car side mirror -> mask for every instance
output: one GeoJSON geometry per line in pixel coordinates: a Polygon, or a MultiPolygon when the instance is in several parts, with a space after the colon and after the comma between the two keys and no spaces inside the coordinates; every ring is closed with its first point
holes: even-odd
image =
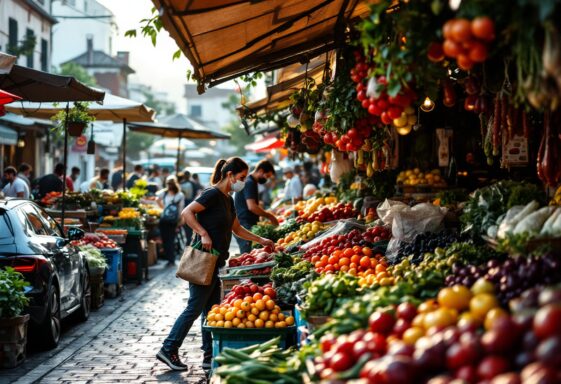
{"type": "Polygon", "coordinates": [[[82,229],[76,228],[69,228],[67,231],[67,235],[68,239],[72,241],[81,239],[84,237],[85,233],[82,229]]]}

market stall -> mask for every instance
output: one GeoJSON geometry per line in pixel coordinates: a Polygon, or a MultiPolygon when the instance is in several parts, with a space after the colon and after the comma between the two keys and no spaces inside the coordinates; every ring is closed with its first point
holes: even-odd
{"type": "Polygon", "coordinates": [[[292,159],[320,159],[322,172],[335,184],[325,186],[316,196],[293,205],[282,204],[275,210],[282,223],[278,228],[261,222],[251,230],[276,242],[275,248],[258,249],[231,259],[222,274],[223,301],[206,314],[205,326],[215,338],[212,380],[225,383],[341,383],[561,383],[559,366],[561,303],[561,245],[560,78],[557,66],[560,61],[559,4],[540,2],[430,1],[310,2],[230,3],[208,9],[198,1],[179,7],[165,1],[153,1],[162,12],[162,21],[193,65],[201,88],[256,69],[278,68],[295,62],[293,55],[305,60],[319,56],[314,34],[306,41],[299,33],[330,26],[322,52],[337,48],[321,82],[312,81],[306,70],[302,81],[280,89],[292,91],[238,108],[243,119],[279,124],[282,139],[292,159]],[[205,48],[237,27],[247,31],[232,50],[221,47],[220,56],[205,48]],[[213,29],[203,23],[191,23],[200,14],[228,18],[228,27],[213,29]],[[338,6],[338,22],[316,19],[316,11],[338,6]],[[285,23],[266,18],[290,5],[296,7],[285,23]],[[270,32],[260,37],[261,24],[266,23],[270,32]]]}

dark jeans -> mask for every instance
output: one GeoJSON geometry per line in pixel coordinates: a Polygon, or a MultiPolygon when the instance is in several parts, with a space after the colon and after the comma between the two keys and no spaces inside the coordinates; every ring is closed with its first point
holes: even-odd
{"type": "MultiPolygon", "coordinates": [[[[168,352],[176,352],[181,346],[185,338],[194,322],[202,312],[201,321],[201,328],[206,318],[206,315],[213,305],[220,303],[220,281],[216,272],[211,283],[207,286],[198,285],[189,283],[189,297],[187,307],[179,316],[176,320],[168,336],[164,341],[163,346],[164,350],[168,352]]],[[[202,348],[205,356],[212,356],[212,338],[211,333],[203,330],[202,333],[202,348]]]]}
{"type": "Polygon", "coordinates": [[[175,262],[175,248],[176,228],[176,224],[172,223],[160,222],[159,226],[160,230],[160,233],[166,258],[170,262],[175,262]]]}
{"type": "MultiPolygon", "coordinates": [[[[237,242],[240,249],[240,253],[246,253],[250,252],[252,248],[251,246],[252,242],[235,236],[237,242]]],[[[244,220],[240,220],[240,225],[246,229],[250,230],[256,223],[252,223],[244,220]]]]}

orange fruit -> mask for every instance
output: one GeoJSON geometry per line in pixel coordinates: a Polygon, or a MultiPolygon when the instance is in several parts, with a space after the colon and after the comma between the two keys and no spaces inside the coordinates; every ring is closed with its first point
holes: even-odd
{"type": "Polygon", "coordinates": [[[487,293],[483,293],[475,295],[471,300],[469,304],[470,312],[476,317],[480,319],[484,319],[487,314],[490,310],[499,306],[499,304],[495,296],[491,294],[487,293]]]}
{"type": "Polygon", "coordinates": [[[253,307],[251,310],[251,314],[258,316],[260,312],[260,311],[257,307],[253,307]]]}
{"type": "Polygon", "coordinates": [[[265,302],[262,300],[257,300],[255,304],[255,307],[260,311],[261,311],[265,310],[266,306],[265,302]]]}
{"type": "Polygon", "coordinates": [[[339,250],[335,250],[332,255],[338,258],[340,258],[342,256],[343,252],[344,251],[339,250]]]}
{"type": "Polygon", "coordinates": [[[278,320],[278,315],[274,313],[271,313],[269,316],[269,320],[274,321],[272,322],[277,322],[278,320]]]}
{"type": "Polygon", "coordinates": [[[275,302],[272,300],[267,300],[265,304],[267,309],[269,310],[273,310],[275,307],[275,302]]]}
{"type": "Polygon", "coordinates": [[[385,272],[387,268],[385,268],[387,267],[383,264],[380,263],[376,265],[375,269],[376,273],[385,272]]]}
{"type": "Polygon", "coordinates": [[[254,328],[254,324],[253,322],[248,320],[248,321],[245,322],[245,327],[248,328],[254,328]]]}
{"type": "Polygon", "coordinates": [[[362,252],[362,248],[360,246],[356,245],[352,247],[353,253],[356,254],[360,254],[362,252]]]}
{"type": "Polygon", "coordinates": [[[245,317],[246,314],[245,311],[241,309],[236,312],[236,317],[240,319],[246,318],[245,317]]]}
{"type": "Polygon", "coordinates": [[[226,307],[220,307],[220,309],[219,313],[223,315],[226,313],[227,309],[226,307]]]}
{"type": "Polygon", "coordinates": [[[369,257],[367,256],[363,256],[360,260],[360,266],[364,268],[369,268],[371,266],[371,262],[369,257]]]}
{"type": "Polygon", "coordinates": [[[262,299],[263,295],[262,293],[258,292],[253,295],[253,301],[256,302],[258,300],[262,299]]]}
{"type": "Polygon", "coordinates": [[[209,312],[209,313],[206,317],[208,322],[211,323],[209,322],[215,321],[215,314],[211,312],[209,312]]]}
{"type": "Polygon", "coordinates": [[[290,316],[287,316],[285,320],[288,326],[292,326],[294,323],[295,322],[294,317],[290,316]]]}
{"type": "Polygon", "coordinates": [[[245,323],[241,322],[243,323],[241,323],[236,327],[238,328],[242,329],[240,328],[246,328],[245,323]]]}
{"type": "Polygon", "coordinates": [[[272,299],[271,298],[271,297],[267,295],[264,295],[262,299],[265,303],[266,302],[272,299]]]}
{"type": "Polygon", "coordinates": [[[344,257],[338,260],[340,261],[338,262],[339,266],[348,266],[350,263],[350,259],[346,257],[344,257]]]}
{"type": "Polygon", "coordinates": [[[258,318],[255,315],[251,314],[250,313],[247,317],[247,320],[253,322],[258,318]]]}
{"type": "Polygon", "coordinates": [[[266,321],[265,324],[265,328],[274,328],[275,323],[272,321],[266,321]]]}
{"type": "Polygon", "coordinates": [[[232,325],[235,327],[237,327],[241,322],[241,320],[240,319],[236,317],[236,319],[235,317],[232,321],[232,325]]]}
{"type": "Polygon", "coordinates": [[[269,313],[268,311],[264,311],[259,314],[259,319],[264,320],[262,321],[267,321],[269,318],[269,313]]]}
{"type": "Polygon", "coordinates": [[[258,328],[263,328],[265,326],[265,322],[264,321],[260,319],[256,319],[254,322],[255,327],[258,328]]]}
{"type": "Polygon", "coordinates": [[[227,321],[230,321],[234,319],[235,317],[235,313],[233,311],[229,311],[224,315],[224,319],[227,321]]]}
{"type": "Polygon", "coordinates": [[[248,296],[244,298],[243,301],[248,303],[252,303],[253,302],[253,298],[250,296],[248,296]]]}
{"type": "Polygon", "coordinates": [[[241,304],[241,309],[244,311],[249,311],[251,308],[251,306],[249,302],[245,301],[241,304]]]}
{"type": "Polygon", "coordinates": [[[278,316],[279,321],[285,321],[286,316],[282,313],[279,313],[278,316]]]}
{"type": "Polygon", "coordinates": [[[224,321],[222,320],[218,321],[217,321],[215,326],[218,327],[224,327],[224,321]]]}
{"type": "Polygon", "coordinates": [[[371,249],[367,247],[363,247],[362,250],[362,254],[366,256],[371,257],[372,255],[372,249],[371,249]]]}
{"type": "Polygon", "coordinates": [[[278,328],[285,328],[287,326],[285,321],[279,321],[275,323],[275,327],[278,328]]]}
{"type": "Polygon", "coordinates": [[[338,263],[338,257],[336,257],[332,255],[333,256],[330,256],[328,260],[328,264],[329,264],[333,265],[338,263]]]}
{"type": "Polygon", "coordinates": [[[233,326],[233,325],[232,321],[225,321],[224,324],[224,328],[232,328],[233,326]]]}
{"type": "Polygon", "coordinates": [[[452,287],[447,287],[440,290],[437,297],[438,303],[442,306],[459,310],[463,310],[469,307],[472,294],[470,290],[466,287],[462,285],[456,285],[452,287]]]}
{"type": "Polygon", "coordinates": [[[215,315],[215,319],[216,321],[220,321],[224,320],[224,315],[220,313],[215,315]]]}
{"type": "Polygon", "coordinates": [[[235,308],[240,308],[242,303],[243,303],[243,300],[241,299],[236,299],[233,304],[235,308]]]}
{"type": "Polygon", "coordinates": [[[350,262],[356,264],[354,265],[358,265],[360,261],[360,258],[362,258],[358,255],[354,255],[350,258],[350,262]]]}
{"type": "Polygon", "coordinates": [[[343,255],[346,257],[351,258],[355,253],[352,248],[347,248],[343,251],[343,255]]]}

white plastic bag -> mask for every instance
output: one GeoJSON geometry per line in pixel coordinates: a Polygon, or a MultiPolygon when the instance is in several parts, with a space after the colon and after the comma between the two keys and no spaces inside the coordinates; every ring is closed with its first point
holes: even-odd
{"type": "Polygon", "coordinates": [[[334,183],[338,183],[341,176],[346,173],[352,171],[353,167],[353,163],[349,158],[345,159],[344,153],[334,150],[332,150],[332,161],[330,167],[330,175],[331,179],[334,183]]]}

